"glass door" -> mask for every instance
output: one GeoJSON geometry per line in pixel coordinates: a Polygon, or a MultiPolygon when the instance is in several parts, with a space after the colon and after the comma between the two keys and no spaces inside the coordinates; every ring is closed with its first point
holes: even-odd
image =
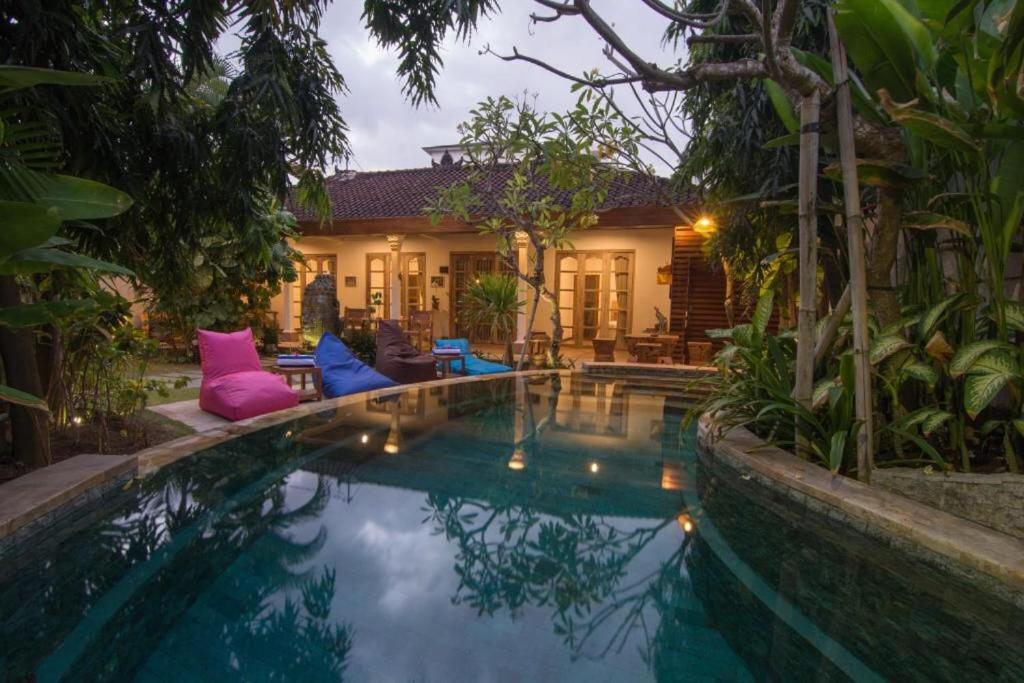
{"type": "Polygon", "coordinates": [[[596,337],[614,338],[624,344],[624,335],[629,333],[631,320],[631,298],[634,252],[576,251],[560,251],[556,259],[557,298],[562,320],[565,343],[579,346],[588,343],[596,337]]]}
{"type": "Polygon", "coordinates": [[[366,258],[367,281],[366,296],[366,308],[372,308],[374,317],[387,318],[390,314],[390,253],[367,253],[366,258]]]}
{"type": "Polygon", "coordinates": [[[402,302],[401,315],[408,318],[412,313],[427,310],[426,303],[426,272],[425,253],[401,253],[402,268],[401,273],[401,290],[402,302]]]}

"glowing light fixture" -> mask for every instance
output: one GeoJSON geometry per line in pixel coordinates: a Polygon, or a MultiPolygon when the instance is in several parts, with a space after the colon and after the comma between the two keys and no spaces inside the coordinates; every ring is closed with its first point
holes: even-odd
{"type": "Polygon", "coordinates": [[[591,462],[589,465],[589,471],[594,474],[598,473],[600,471],[600,467],[599,463],[595,462],[591,462]]]}
{"type": "Polygon", "coordinates": [[[83,418],[80,416],[74,416],[72,419],[73,424],[77,425],[75,426],[80,426],[83,422],[83,418]]]}
{"type": "Polygon", "coordinates": [[[681,514],[677,517],[677,522],[682,530],[686,533],[690,533],[694,530],[695,526],[693,521],[691,517],[685,513],[681,514]]]}
{"type": "Polygon", "coordinates": [[[367,444],[369,440],[369,438],[368,434],[362,434],[360,440],[362,444],[367,444]]]}
{"type": "Polygon", "coordinates": [[[702,236],[707,237],[717,231],[717,226],[713,218],[705,215],[700,217],[693,225],[693,230],[702,236]]]}
{"type": "Polygon", "coordinates": [[[514,451],[507,464],[508,468],[514,471],[520,471],[526,468],[526,455],[523,449],[517,447],[514,451]]]}

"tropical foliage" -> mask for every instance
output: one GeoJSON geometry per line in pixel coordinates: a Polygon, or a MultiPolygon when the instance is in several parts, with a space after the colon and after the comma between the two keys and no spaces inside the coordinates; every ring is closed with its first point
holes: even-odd
{"type": "Polygon", "coordinates": [[[589,109],[583,103],[567,114],[539,114],[530,102],[503,97],[485,99],[472,111],[470,119],[460,125],[461,143],[471,172],[464,181],[440,190],[435,203],[425,208],[435,222],[447,215],[477,225],[481,233],[495,237],[503,263],[532,290],[527,327],[530,331],[541,298],[550,305],[553,334],[549,362],[557,367],[563,333],[559,305],[544,276],[545,253],[569,245],[572,233],[595,225],[598,210],[619,170],[604,162],[598,143],[604,138],[615,138],[621,148],[636,145],[633,127],[623,125],[614,115],[596,107],[589,109]],[[525,240],[530,251],[527,263],[519,263],[518,241],[525,240]]]}
{"type": "Polygon", "coordinates": [[[512,364],[512,340],[515,335],[517,318],[524,302],[519,300],[518,283],[514,276],[498,273],[486,273],[469,283],[461,301],[462,306],[461,311],[464,317],[462,322],[472,328],[486,327],[493,338],[505,340],[505,352],[504,363],[512,364]]]}

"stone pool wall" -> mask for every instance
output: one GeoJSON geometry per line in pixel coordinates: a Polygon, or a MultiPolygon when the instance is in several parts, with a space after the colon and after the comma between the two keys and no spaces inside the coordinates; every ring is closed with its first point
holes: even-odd
{"type": "Polygon", "coordinates": [[[877,469],[872,475],[872,483],[882,488],[1008,534],[1024,539],[1024,475],[1016,474],[925,473],[922,469],[900,468],[877,469]]]}
{"type": "Polygon", "coordinates": [[[737,428],[723,434],[708,414],[700,419],[698,438],[702,458],[738,472],[742,481],[755,483],[776,495],[783,495],[812,515],[868,535],[940,571],[996,594],[1020,607],[1024,607],[1024,541],[922,504],[876,486],[869,486],[850,478],[837,475],[766,443],[745,429],[737,428]]]}

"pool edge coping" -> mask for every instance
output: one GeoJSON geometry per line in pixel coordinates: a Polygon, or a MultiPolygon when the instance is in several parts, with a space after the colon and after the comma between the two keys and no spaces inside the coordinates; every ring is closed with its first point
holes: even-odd
{"type": "Polygon", "coordinates": [[[957,566],[991,577],[1017,595],[1014,602],[1024,605],[1024,542],[1011,536],[902,496],[826,470],[762,440],[745,428],[735,427],[724,432],[706,412],[698,421],[698,448],[742,474],[755,473],[762,482],[801,503],[812,499],[837,511],[850,522],[856,522],[873,535],[893,537],[935,554],[957,566]]]}

